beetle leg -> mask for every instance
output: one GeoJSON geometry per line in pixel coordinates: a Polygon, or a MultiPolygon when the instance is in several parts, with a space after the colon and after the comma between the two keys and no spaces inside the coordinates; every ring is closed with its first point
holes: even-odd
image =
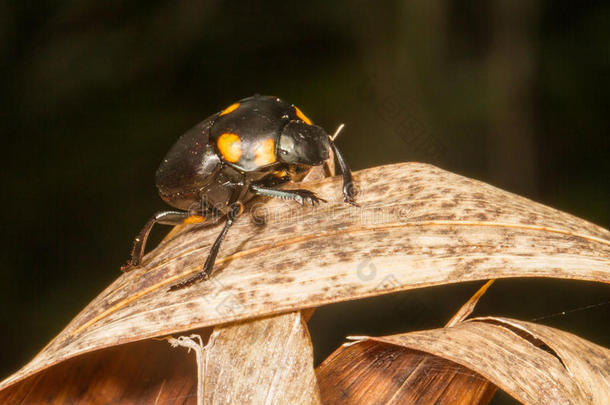
{"type": "Polygon", "coordinates": [[[174,225],[197,223],[205,221],[205,217],[197,215],[192,215],[187,211],[161,211],[154,214],[144,226],[135,239],[134,242],[130,258],[127,264],[120,269],[124,272],[126,272],[131,270],[139,265],[143,256],[147,239],[152,228],[155,224],[174,225]]]}
{"type": "Polygon", "coordinates": [[[230,212],[226,216],[226,221],[223,229],[213,244],[202,271],[189,278],[170,287],[169,291],[175,291],[189,286],[200,281],[208,279],[211,276],[216,258],[220,248],[221,244],[225,237],[229,229],[235,220],[243,211],[243,205],[238,202],[234,203],[230,212]]]}
{"type": "Polygon", "coordinates": [[[355,187],[353,183],[353,179],[350,167],[346,161],[343,157],[340,151],[333,141],[331,139],[330,143],[338,162],[342,172],[343,178],[343,186],[344,202],[348,203],[357,207],[359,207],[355,200],[356,191],[355,187]]]}
{"type": "Polygon", "coordinates": [[[308,190],[303,189],[287,190],[277,190],[275,189],[262,187],[256,184],[250,184],[250,191],[257,195],[272,197],[277,198],[294,200],[302,205],[306,202],[313,206],[317,205],[320,201],[325,202],[327,201],[319,197],[314,193],[308,190]]]}

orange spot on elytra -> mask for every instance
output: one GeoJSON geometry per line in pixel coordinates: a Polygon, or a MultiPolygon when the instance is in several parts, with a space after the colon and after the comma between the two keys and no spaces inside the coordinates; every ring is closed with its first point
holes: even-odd
{"type": "Polygon", "coordinates": [[[236,110],[240,105],[240,103],[234,103],[222,111],[219,115],[220,116],[228,114],[236,110]]]}
{"type": "Polygon", "coordinates": [[[254,161],[257,166],[262,166],[270,164],[276,162],[274,141],[271,137],[262,142],[258,145],[255,152],[256,156],[254,161]]]}
{"type": "Polygon", "coordinates": [[[241,141],[240,137],[236,134],[232,133],[224,133],[218,138],[217,145],[219,151],[224,159],[229,162],[234,163],[238,162],[240,159],[242,154],[241,141]]]}
{"type": "Polygon", "coordinates": [[[295,111],[298,118],[299,118],[303,121],[308,125],[312,125],[312,121],[306,116],[303,113],[298,107],[294,106],[295,111]]]}
{"type": "Polygon", "coordinates": [[[192,215],[184,219],[183,224],[194,224],[201,223],[205,221],[206,217],[197,215],[192,215]]]}

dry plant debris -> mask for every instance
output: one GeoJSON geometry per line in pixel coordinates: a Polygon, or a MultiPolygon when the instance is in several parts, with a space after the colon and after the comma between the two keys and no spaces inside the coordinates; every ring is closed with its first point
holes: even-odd
{"type": "MultiPolygon", "coordinates": [[[[235,224],[219,255],[216,271],[211,280],[174,293],[166,292],[171,284],[199,270],[218,231],[217,225],[178,227],[154,250],[145,257],[142,267],[121,276],[94,300],[26,366],[0,383],[0,399],[6,398],[27,387],[18,385],[29,377],[42,378],[52,371],[49,367],[89,352],[165,335],[307,309],[327,304],[439,284],[513,277],[548,277],[610,282],[610,232],[586,221],[478,181],[463,177],[426,164],[404,163],[363,170],[354,174],[360,190],[358,209],[341,202],[341,180],[338,176],[303,185],[330,202],[317,208],[305,208],[283,201],[259,201],[250,206],[250,221],[245,216],[235,224]]],[[[492,329],[514,338],[515,334],[504,326],[481,320],[457,323],[436,333],[442,335],[451,330],[484,335],[492,329]]],[[[580,389],[585,400],[596,400],[595,393],[580,389]]],[[[424,339],[425,335],[408,335],[424,339]]]]}

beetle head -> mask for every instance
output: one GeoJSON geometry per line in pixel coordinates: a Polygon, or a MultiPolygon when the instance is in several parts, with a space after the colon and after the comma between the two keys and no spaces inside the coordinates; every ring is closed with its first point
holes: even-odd
{"type": "Polygon", "coordinates": [[[277,148],[277,156],[281,162],[291,164],[300,164],[312,166],[316,166],[321,164],[329,158],[330,141],[326,132],[320,127],[316,125],[310,125],[300,121],[294,120],[285,125],[280,136],[277,148]]]}

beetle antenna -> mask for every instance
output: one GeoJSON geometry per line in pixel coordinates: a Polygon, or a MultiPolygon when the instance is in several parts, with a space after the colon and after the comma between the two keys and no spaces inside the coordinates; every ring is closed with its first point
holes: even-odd
{"type": "Polygon", "coordinates": [[[345,124],[341,123],[333,135],[330,137],[333,142],[335,142],[334,141],[342,130],[344,128],[345,124]]]}

